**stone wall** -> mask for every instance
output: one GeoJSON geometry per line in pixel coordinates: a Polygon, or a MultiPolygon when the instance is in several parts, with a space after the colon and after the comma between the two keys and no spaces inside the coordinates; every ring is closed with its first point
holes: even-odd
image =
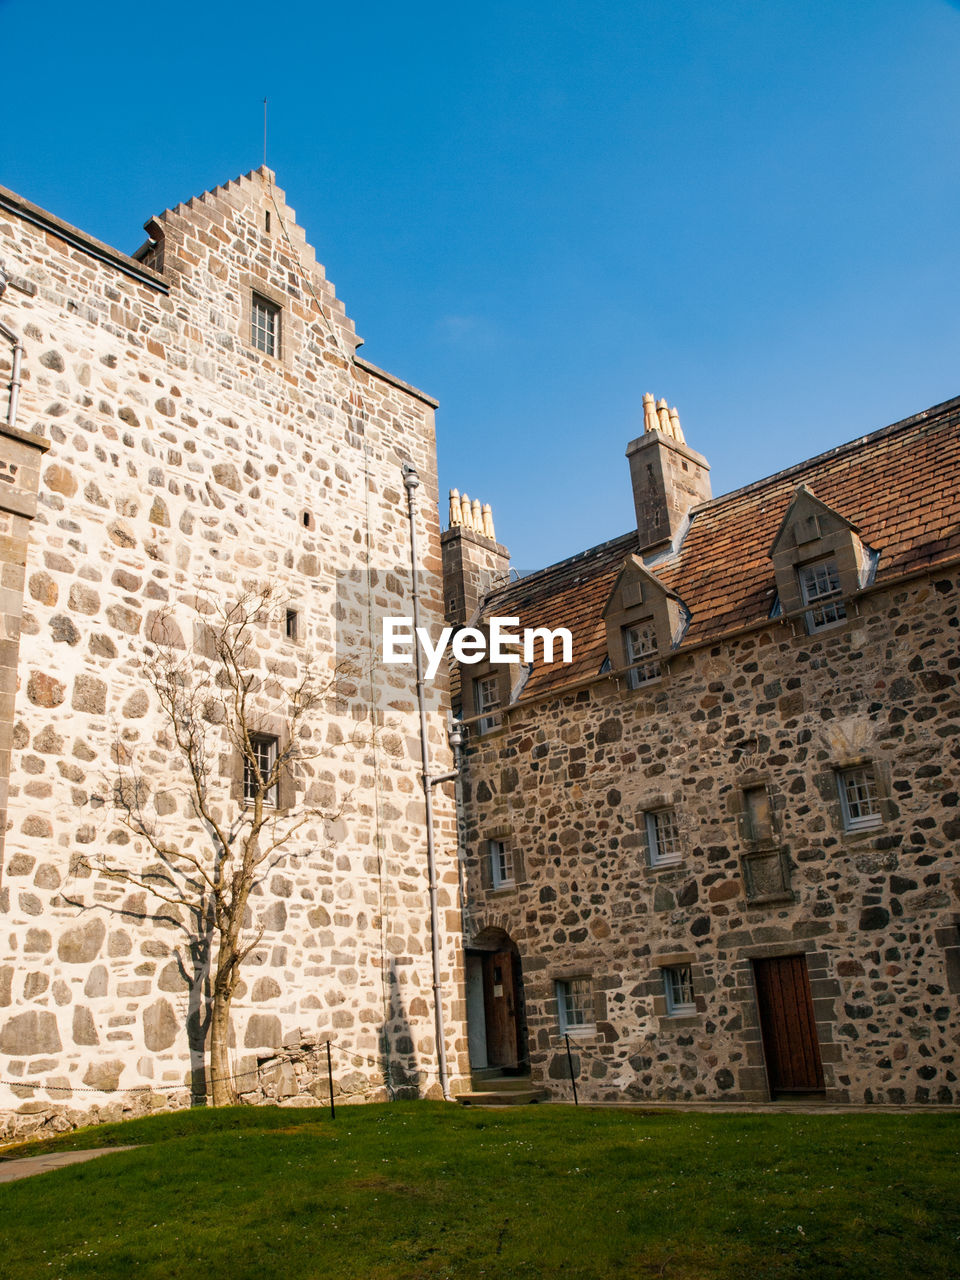
{"type": "MultiPolygon", "coordinates": [[[[381,665],[379,615],[409,612],[409,533],[400,465],[409,459],[419,470],[424,620],[433,627],[442,615],[433,401],[354,355],[357,336],[268,170],[261,170],[169,211],[150,224],[163,276],[14,199],[0,206],[0,257],[37,291],[7,292],[0,313],[26,344],[20,426],[49,442],[27,556],[0,937],[0,1098],[12,1133],[124,1109],[184,1104],[201,1091],[203,972],[185,915],[88,869],[101,851],[139,866],[149,852],[125,831],[110,801],[117,750],[140,762],[168,828],[178,838],[204,842],[178,778],[179,757],[138,664],[160,614],[168,612],[190,644],[198,590],[227,602],[268,580],[299,614],[296,640],[277,627],[257,640],[263,658],[291,675],[311,663],[329,673],[348,655],[357,678],[311,729],[321,754],[299,774],[297,802],[319,803],[340,820],[305,828],[269,876],[253,912],[265,936],[246,964],[234,1011],[236,1067],[244,1094],[308,1100],[326,1089],[313,1047],[332,1034],[337,1087],[354,1099],[436,1090],[423,806],[413,668],[381,665]],[[280,350],[273,358],[251,346],[250,299],[254,290],[280,306],[280,350]]],[[[449,796],[437,796],[442,964],[450,1061],[456,1076],[463,1049],[454,817],[449,796]]],[[[450,768],[445,736],[446,689],[436,685],[428,707],[434,772],[450,768]]],[[[226,751],[219,788],[224,813],[234,804],[226,751]]]]}
{"type": "Polygon", "coordinates": [[[534,1081],[570,1096],[555,981],[582,975],[592,982],[594,1025],[572,1035],[582,1099],[764,1099],[768,1096],[752,966],[767,956],[806,955],[828,1100],[886,1103],[959,1102],[960,882],[956,865],[960,728],[957,571],[954,567],[861,595],[845,624],[808,637],[797,622],[771,622],[719,644],[673,655],[662,678],[632,692],[611,676],[506,712],[501,730],[471,739],[464,787],[469,910],[466,945],[484,931],[502,929],[517,945],[522,966],[530,1061],[534,1081]],[[845,831],[838,796],[836,770],[863,763],[870,765],[879,786],[882,823],[872,831],[845,831]],[[645,813],[666,807],[676,808],[683,857],[676,866],[650,867],[645,813]],[[506,839],[523,869],[520,884],[484,888],[485,841],[506,839]],[[696,1008],[685,1016],[667,1016],[662,968],[692,966],[696,1008]],[[773,802],[772,832],[758,843],[743,828],[744,788],[765,786],[773,802]]]}

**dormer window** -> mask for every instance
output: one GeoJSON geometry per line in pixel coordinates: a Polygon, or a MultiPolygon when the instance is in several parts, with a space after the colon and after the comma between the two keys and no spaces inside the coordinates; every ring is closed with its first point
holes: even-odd
{"type": "Polygon", "coordinates": [[[842,624],[849,616],[851,599],[872,581],[878,557],[860,538],[858,529],[845,517],[825,504],[804,485],[800,485],[786,512],[771,550],[778,596],[770,616],[802,618],[807,632],[811,634],[842,624]]]}
{"type": "Polygon", "coordinates": [[[629,688],[636,689],[642,684],[661,676],[661,670],[655,629],[652,622],[623,628],[625,655],[628,663],[627,682],[629,688]]]}
{"type": "Polygon", "coordinates": [[[836,558],[833,557],[802,566],[797,570],[803,605],[813,606],[806,611],[807,630],[811,633],[832,626],[846,618],[846,609],[843,602],[840,575],[836,558]]]}
{"type": "Polygon", "coordinates": [[[663,659],[678,642],[689,619],[689,613],[680,599],[668,591],[637,555],[630,555],[625,560],[603,611],[607,640],[610,671],[622,673],[627,689],[635,690],[661,677],[663,659]]]}

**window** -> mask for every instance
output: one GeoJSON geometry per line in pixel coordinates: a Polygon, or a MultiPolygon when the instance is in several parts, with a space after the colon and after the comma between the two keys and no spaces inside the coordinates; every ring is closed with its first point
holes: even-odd
{"type": "Polygon", "coordinates": [[[560,1029],[563,1034],[593,1027],[595,1021],[593,1003],[591,979],[585,975],[557,981],[556,986],[560,1029]]]}
{"type": "Polygon", "coordinates": [[[769,792],[765,786],[747,787],[743,792],[743,834],[745,839],[758,843],[771,841],[773,837],[772,814],[769,792]]]}
{"type": "Polygon", "coordinates": [[[672,808],[649,812],[645,814],[650,866],[662,866],[678,863],[682,857],[679,831],[676,819],[676,810],[672,808]]]}
{"type": "Polygon", "coordinates": [[[661,672],[655,628],[652,622],[623,628],[625,654],[630,668],[627,674],[627,683],[629,688],[636,689],[642,684],[659,677],[661,672]]]}
{"type": "Polygon", "coordinates": [[[846,617],[845,606],[841,597],[840,576],[836,559],[832,558],[800,567],[798,571],[802,601],[805,606],[812,605],[806,614],[808,632],[813,632],[836,624],[846,617]]]}
{"type": "Polygon", "coordinates": [[[500,722],[499,709],[501,705],[499,677],[494,674],[481,677],[474,681],[474,697],[476,712],[482,717],[479,722],[478,729],[481,734],[489,732],[498,726],[500,722]]]}
{"type": "Polygon", "coordinates": [[[668,1016],[688,1015],[696,1012],[692,973],[690,965],[683,965],[662,969],[667,1011],[668,1016]]]}
{"type": "Polygon", "coordinates": [[[295,640],[299,637],[299,615],[297,610],[287,608],[285,616],[285,629],[286,639],[295,640]]]}
{"type": "Polygon", "coordinates": [[[254,347],[268,355],[275,357],[279,355],[280,343],[280,307],[254,292],[252,299],[251,316],[251,340],[254,347]]]}
{"type": "Polygon", "coordinates": [[[494,889],[514,884],[514,872],[512,852],[508,849],[502,840],[489,840],[488,845],[488,855],[490,859],[491,883],[494,889]]]}
{"type": "Polygon", "coordinates": [[[881,825],[882,819],[875,776],[872,769],[866,765],[841,771],[838,775],[838,786],[845,829],[851,831],[865,830],[881,825]]]}
{"type": "MultiPolygon", "coordinates": [[[[260,785],[268,779],[276,766],[278,754],[278,740],[275,736],[260,734],[251,736],[251,743],[256,763],[256,769],[259,773],[259,783],[251,760],[244,758],[244,799],[250,804],[256,799],[260,785]]],[[[277,779],[263,794],[263,805],[275,808],[279,806],[279,783],[277,779]]]]}

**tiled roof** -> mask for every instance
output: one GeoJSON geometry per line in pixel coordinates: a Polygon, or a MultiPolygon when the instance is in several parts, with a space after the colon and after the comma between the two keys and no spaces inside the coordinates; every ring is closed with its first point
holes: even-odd
{"type": "MultiPolygon", "coordinates": [[[[680,649],[715,638],[768,617],[776,590],[770,548],[798,485],[804,483],[816,496],[856,526],[864,543],[879,553],[877,583],[960,555],[960,397],[697,507],[678,553],[649,566],[664,585],[682,599],[692,616],[680,649]]],[[[608,652],[602,613],[625,556],[638,550],[635,529],[624,535],[522,579],[487,599],[485,614],[520,618],[521,627],[568,627],[573,635],[573,664],[537,664],[525,687],[522,700],[597,674],[608,652]]]]}

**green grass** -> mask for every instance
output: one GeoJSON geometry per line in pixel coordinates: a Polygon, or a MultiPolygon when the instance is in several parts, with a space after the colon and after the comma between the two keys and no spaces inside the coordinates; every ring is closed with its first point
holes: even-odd
{"type": "Polygon", "coordinates": [[[0,1272],[5,1280],[68,1277],[228,1280],[326,1280],[507,1280],[536,1277],[778,1280],[791,1277],[916,1280],[960,1275],[959,1118],[949,1115],[725,1115],[532,1107],[484,1112],[422,1102],[340,1109],[334,1123],[323,1110],[239,1109],[178,1113],[89,1130],[29,1147],[31,1151],[138,1142],[141,1148],[0,1187],[0,1272]]]}

